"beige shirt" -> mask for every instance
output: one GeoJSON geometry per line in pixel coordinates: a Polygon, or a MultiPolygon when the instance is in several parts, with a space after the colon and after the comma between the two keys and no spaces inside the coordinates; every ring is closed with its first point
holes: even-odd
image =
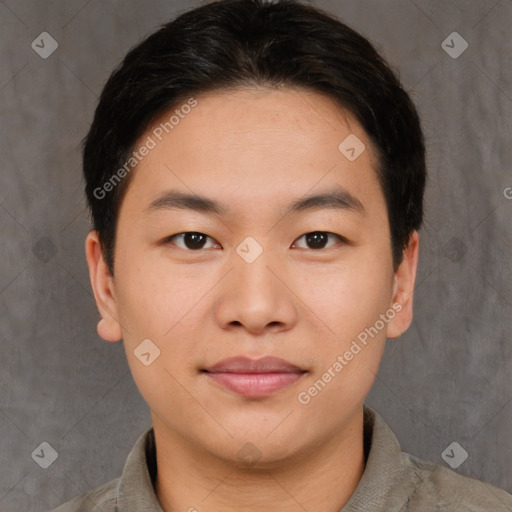
{"type": "MultiPolygon", "coordinates": [[[[340,512],[512,512],[512,495],[493,485],[461,475],[450,468],[422,460],[401,451],[400,446],[394,434],[379,414],[365,404],[364,409],[364,438],[366,463],[364,472],[355,491],[340,512]]],[[[121,476],[62,505],[51,512],[163,512],[154,491],[156,472],[156,454],[153,429],[151,426],[140,436],[129,454],[121,476]]]]}

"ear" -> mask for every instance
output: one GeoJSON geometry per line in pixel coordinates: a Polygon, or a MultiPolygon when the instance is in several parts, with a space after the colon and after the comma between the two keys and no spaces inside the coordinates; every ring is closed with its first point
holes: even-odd
{"type": "Polygon", "coordinates": [[[404,249],[402,261],[394,276],[393,296],[392,309],[396,310],[396,315],[390,321],[387,326],[387,338],[397,338],[408,329],[412,321],[413,315],[413,297],[419,253],[419,235],[416,230],[410,235],[408,246],[404,249]]]}
{"type": "Polygon", "coordinates": [[[85,249],[91,285],[93,290],[96,303],[102,318],[98,324],[97,330],[100,337],[107,341],[113,342],[118,341],[122,338],[122,331],[118,321],[117,304],[115,293],[114,280],[103,257],[98,232],[93,230],[87,236],[85,242],[85,249]]]}

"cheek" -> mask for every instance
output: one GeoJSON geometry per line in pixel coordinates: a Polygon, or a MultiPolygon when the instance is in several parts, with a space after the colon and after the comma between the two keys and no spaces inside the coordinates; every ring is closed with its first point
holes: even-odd
{"type": "Polygon", "coordinates": [[[352,270],[339,278],[339,286],[329,288],[333,295],[329,300],[333,327],[336,333],[335,344],[324,345],[326,352],[324,363],[325,370],[330,368],[337,376],[333,381],[331,392],[346,397],[352,396],[356,403],[368,393],[375,379],[382,357],[386,339],[386,323],[380,318],[389,311],[392,288],[392,269],[388,269],[374,261],[371,266],[363,265],[356,272],[352,270]],[[331,367],[337,362],[336,368],[331,367]]]}
{"type": "Polygon", "coordinates": [[[157,260],[151,261],[147,258],[138,261],[145,261],[145,265],[119,265],[119,273],[122,285],[116,287],[118,291],[118,308],[120,320],[133,343],[134,337],[153,338],[164,341],[171,336],[179,327],[179,323],[181,319],[187,320],[204,293],[204,289],[207,283],[201,282],[195,277],[191,269],[173,267],[157,260]]]}
{"type": "Polygon", "coordinates": [[[303,394],[299,397],[299,403],[304,404],[305,399],[312,401],[309,410],[326,411],[333,417],[344,417],[348,410],[355,409],[364,399],[373,385],[384,352],[386,328],[373,330],[374,325],[389,308],[387,301],[387,282],[375,275],[359,276],[350,273],[331,280],[327,289],[322,293],[317,293],[317,302],[312,304],[311,308],[329,329],[323,329],[323,335],[318,337],[321,342],[315,345],[316,370],[302,390],[303,394]]]}
{"type": "Polygon", "coordinates": [[[199,326],[204,323],[197,317],[201,309],[196,307],[204,293],[204,289],[207,283],[202,283],[182,269],[177,273],[157,262],[134,256],[123,261],[120,257],[116,271],[118,282],[116,286],[116,294],[119,319],[123,332],[123,341],[127,359],[135,381],[142,395],[151,403],[151,396],[162,392],[163,388],[172,393],[178,384],[172,377],[181,382],[184,375],[191,371],[199,337],[195,335],[191,327],[199,326]],[[139,357],[144,343],[149,347],[143,353],[150,353],[151,364],[145,367],[144,358],[148,363],[148,357],[139,357]],[[152,353],[158,354],[154,361],[152,353]],[[129,263],[137,260],[137,264],[129,263]]]}
{"type": "Polygon", "coordinates": [[[375,258],[360,256],[357,260],[327,277],[317,278],[317,287],[309,285],[308,292],[311,302],[306,302],[326,326],[319,339],[323,341],[315,346],[317,364],[310,383],[316,407],[324,407],[342,414],[345,407],[354,407],[367,395],[373,384],[381,361],[386,339],[386,324],[381,325],[380,315],[389,310],[389,299],[392,289],[392,267],[386,267],[386,262],[378,262],[375,258]],[[373,328],[379,322],[377,331],[373,328]]]}
{"type": "Polygon", "coordinates": [[[345,344],[356,336],[367,327],[374,324],[380,314],[385,312],[389,307],[389,300],[392,290],[392,270],[387,270],[381,265],[374,263],[366,265],[362,262],[357,264],[339,266],[335,272],[318,272],[313,278],[309,278],[303,283],[301,297],[304,302],[317,316],[316,324],[319,318],[325,328],[326,333],[330,338],[334,337],[341,345],[345,344]]]}
{"type": "Polygon", "coordinates": [[[134,381],[141,394],[152,409],[165,411],[172,397],[174,410],[186,412],[185,404],[187,397],[180,383],[184,383],[197,368],[193,365],[197,362],[198,344],[201,338],[194,330],[205,323],[199,317],[201,310],[196,306],[204,293],[203,285],[189,276],[181,274],[177,276],[169,275],[157,268],[148,266],[148,269],[132,269],[132,274],[124,280],[118,295],[118,310],[123,329],[124,348],[134,381]],[[148,352],[150,356],[143,357],[148,352]]]}

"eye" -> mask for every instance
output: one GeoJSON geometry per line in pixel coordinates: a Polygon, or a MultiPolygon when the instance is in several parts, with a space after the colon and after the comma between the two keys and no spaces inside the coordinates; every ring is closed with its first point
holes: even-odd
{"type": "MultiPolygon", "coordinates": [[[[322,231],[315,231],[313,232],[307,233],[298,238],[297,240],[305,239],[306,243],[310,245],[310,247],[301,247],[301,248],[318,250],[316,249],[326,249],[325,245],[327,241],[329,236],[336,238],[343,243],[347,243],[347,240],[341,236],[333,233],[322,231]]],[[[296,242],[294,242],[293,247],[296,242]]]]}
{"type": "Polygon", "coordinates": [[[200,250],[205,248],[205,243],[207,239],[214,240],[214,239],[202,233],[198,232],[185,232],[169,236],[165,240],[166,243],[170,242],[179,247],[186,250],[200,250]],[[181,240],[184,246],[174,242],[175,238],[181,240]]]}
{"type": "MultiPolygon", "coordinates": [[[[172,243],[181,249],[195,251],[207,248],[205,245],[207,240],[214,242],[213,247],[222,247],[214,239],[200,232],[184,232],[169,236],[165,239],[165,243],[172,243]]],[[[296,240],[306,239],[305,241],[308,246],[299,248],[318,250],[332,247],[333,243],[331,246],[325,246],[330,236],[331,238],[336,237],[341,243],[347,243],[347,240],[343,237],[333,233],[322,231],[315,231],[304,234],[296,240]]],[[[293,242],[292,247],[296,246],[297,242],[293,242]]]]}

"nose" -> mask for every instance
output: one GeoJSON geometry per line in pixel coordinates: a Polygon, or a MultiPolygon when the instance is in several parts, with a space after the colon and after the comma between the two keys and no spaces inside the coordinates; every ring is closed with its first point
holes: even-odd
{"type": "Polygon", "coordinates": [[[290,329],[296,324],[298,316],[296,306],[296,299],[292,291],[293,287],[287,274],[285,264],[272,257],[269,251],[264,250],[258,258],[250,263],[237,254],[234,255],[233,262],[234,267],[222,282],[216,305],[216,320],[222,328],[230,330],[243,329],[254,335],[260,335],[270,330],[274,333],[290,329]]]}

